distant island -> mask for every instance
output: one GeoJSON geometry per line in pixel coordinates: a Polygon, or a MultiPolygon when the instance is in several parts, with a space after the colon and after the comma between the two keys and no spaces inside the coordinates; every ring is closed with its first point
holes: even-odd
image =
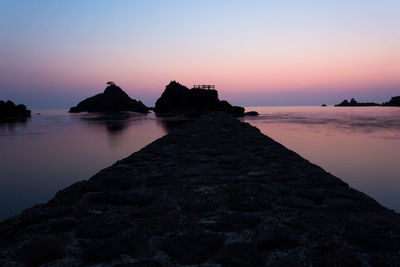
{"type": "Polygon", "coordinates": [[[400,106],[400,96],[395,96],[397,97],[392,97],[390,101],[381,104],[370,102],[362,103],[364,102],[358,102],[353,98],[349,101],[345,99],[340,104],[334,105],[337,107],[351,107],[370,106],[400,106]]]}
{"type": "Polygon", "coordinates": [[[236,117],[244,116],[244,108],[239,106],[233,106],[225,100],[219,100],[217,91],[214,85],[201,85],[195,86],[191,89],[175,81],[171,81],[166,87],[160,98],[156,102],[154,110],[159,115],[174,113],[186,113],[196,111],[223,111],[231,114],[236,117]]]}
{"type": "Polygon", "coordinates": [[[0,120],[7,120],[16,118],[17,119],[30,117],[31,113],[31,111],[26,109],[28,108],[25,105],[21,104],[17,105],[13,102],[9,100],[6,102],[0,100],[0,120]]]}
{"type": "Polygon", "coordinates": [[[392,97],[390,101],[383,103],[382,106],[400,106],[400,96],[395,96],[397,97],[392,97]]]}
{"type": "Polygon", "coordinates": [[[142,102],[131,98],[118,86],[113,82],[107,82],[107,86],[103,93],[98,94],[92,97],[86,99],[82,101],[75,107],[71,107],[69,111],[70,113],[89,112],[112,112],[129,111],[143,113],[145,114],[149,112],[149,108],[145,106],[142,102]]]}

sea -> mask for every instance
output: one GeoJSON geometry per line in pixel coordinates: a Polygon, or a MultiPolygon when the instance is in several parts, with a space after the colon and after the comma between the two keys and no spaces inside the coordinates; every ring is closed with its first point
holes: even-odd
{"type": "MultiPolygon", "coordinates": [[[[18,214],[25,209],[34,205],[48,201],[61,189],[75,182],[87,179],[101,170],[139,150],[153,141],[167,134],[171,127],[170,118],[158,118],[152,113],[145,115],[133,113],[123,113],[117,117],[104,114],[71,114],[64,110],[33,110],[31,118],[22,122],[0,123],[0,221],[18,214]]],[[[246,107],[246,111],[256,111],[261,115],[254,117],[246,117],[239,119],[257,127],[265,134],[341,179],[354,188],[367,194],[386,207],[400,212],[400,107],[330,107],[308,106],[282,106],[280,107],[246,107]]]]}

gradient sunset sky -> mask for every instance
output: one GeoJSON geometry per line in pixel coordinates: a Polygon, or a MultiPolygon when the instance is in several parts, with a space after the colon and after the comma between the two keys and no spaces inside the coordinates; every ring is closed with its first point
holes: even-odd
{"type": "Polygon", "coordinates": [[[67,108],[86,98],[104,90],[107,81],[114,81],[132,97],[152,106],[170,80],[176,80],[189,87],[195,84],[216,84],[220,98],[241,105],[314,105],[339,103],[344,98],[354,97],[360,101],[382,102],[400,93],[400,0],[332,0],[216,1],[201,0],[185,1],[144,1],[116,0],[110,1],[0,0],[0,99],[27,104],[29,108],[67,108]]]}

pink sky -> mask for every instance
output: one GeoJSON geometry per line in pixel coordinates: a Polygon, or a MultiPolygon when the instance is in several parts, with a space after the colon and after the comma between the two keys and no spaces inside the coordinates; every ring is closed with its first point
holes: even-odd
{"type": "Polygon", "coordinates": [[[28,1],[23,4],[8,3],[3,9],[2,20],[7,27],[0,28],[3,37],[0,52],[0,99],[4,98],[27,103],[35,107],[67,107],[84,98],[100,92],[104,89],[106,81],[115,81],[134,98],[143,100],[147,105],[152,105],[170,80],[176,80],[187,86],[204,83],[216,84],[221,97],[240,105],[317,105],[321,102],[333,104],[345,97],[355,97],[362,101],[382,102],[391,96],[400,95],[400,25],[399,13],[400,5],[397,1],[370,2],[366,1],[340,1],[315,4],[310,1],[300,1],[296,4],[262,2],[245,5],[235,1],[216,4],[212,2],[189,4],[176,1],[167,6],[161,2],[146,4],[116,2],[111,6],[105,1],[96,6],[82,5],[75,1],[63,4],[48,3],[33,4],[28,1]]]}

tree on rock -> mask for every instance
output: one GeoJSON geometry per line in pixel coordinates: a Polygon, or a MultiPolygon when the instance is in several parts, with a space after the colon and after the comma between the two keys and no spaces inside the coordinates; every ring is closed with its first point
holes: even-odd
{"type": "Polygon", "coordinates": [[[108,81],[107,84],[109,86],[115,86],[116,84],[112,81],[108,81]]]}

